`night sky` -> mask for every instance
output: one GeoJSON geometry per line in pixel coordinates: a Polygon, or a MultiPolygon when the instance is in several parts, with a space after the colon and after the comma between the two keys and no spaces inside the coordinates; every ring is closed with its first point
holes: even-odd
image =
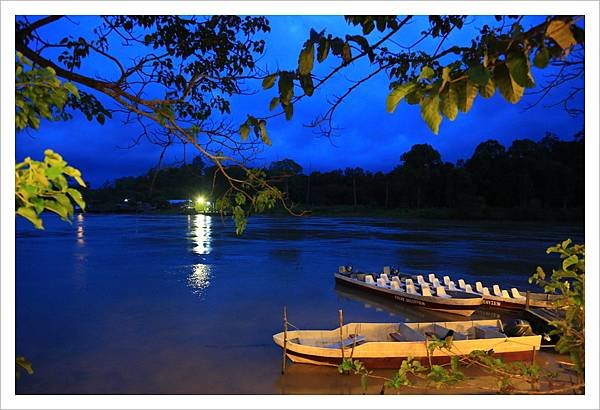
{"type": "MultiPolygon", "coordinates": [[[[388,77],[382,73],[355,91],[338,110],[335,118],[336,126],[342,128],[332,140],[314,134],[313,130],[304,126],[327,108],[327,97],[341,93],[351,84],[348,80],[357,79],[369,69],[367,60],[352,65],[327,86],[295,105],[294,118],[290,122],[280,117],[269,121],[268,126],[273,146],[264,148],[254,161],[253,165],[266,166],[272,161],[291,158],[303,166],[305,172],[361,167],[373,171],[388,171],[398,164],[400,155],[416,143],[428,143],[440,152],[444,160],[454,162],[459,159],[470,157],[478,143],[490,139],[497,139],[507,147],[516,139],[529,138],[537,141],[549,131],[564,139],[571,139],[576,132],[584,128],[583,117],[571,118],[561,107],[547,108],[543,105],[557,100],[568,91],[569,86],[554,91],[547,100],[530,110],[524,108],[538,96],[527,96],[516,105],[506,102],[498,93],[491,99],[476,98],[472,111],[466,114],[461,113],[454,122],[444,119],[438,136],[432,133],[421,118],[418,105],[410,106],[402,101],[393,115],[385,112],[385,100],[388,93],[388,77]]],[[[69,163],[79,168],[94,188],[117,177],[145,174],[158,160],[160,148],[146,142],[130,149],[125,149],[140,132],[134,125],[123,126],[118,115],[104,125],[88,121],[79,114],[73,120],[65,122],[43,122],[39,132],[22,132],[17,135],[16,158],[18,162],[28,155],[41,160],[44,148],[51,148],[62,154],[69,163]]],[[[271,16],[271,33],[261,35],[267,42],[266,54],[259,62],[273,71],[278,68],[289,69],[296,67],[298,54],[312,27],[318,31],[325,29],[335,35],[358,33],[358,29],[347,26],[342,16],[271,16]]],[[[258,81],[247,86],[260,92],[250,96],[234,98],[231,121],[239,125],[249,112],[259,116],[268,114],[268,103],[276,94],[276,87],[262,92],[258,81]]],[[[65,21],[41,31],[51,37],[60,39],[67,33],[89,32],[99,23],[95,17],[73,17],[71,22],[65,21]]],[[[464,29],[451,35],[447,44],[465,44],[484,23],[496,25],[495,20],[489,17],[473,17],[464,29]]],[[[83,67],[84,73],[111,78],[111,67],[91,58],[83,67]]],[[[181,145],[172,147],[165,157],[165,166],[184,159],[181,145]]],[[[426,16],[405,31],[415,35],[405,41],[409,44],[426,25],[426,16]]],[[[335,65],[338,60],[330,58],[320,65],[315,62],[315,75],[335,65]]],[[[538,86],[552,69],[534,70],[534,76],[538,86]]],[[[525,29],[540,21],[541,17],[528,17],[522,22],[525,29]]],[[[418,47],[431,52],[438,43],[423,43],[418,47]]],[[[187,162],[196,154],[191,147],[187,149],[187,162]]],[[[381,35],[376,30],[368,36],[373,42],[381,35]]],[[[134,50],[120,49],[119,54],[126,57],[134,50]]],[[[583,95],[579,95],[578,105],[583,106],[583,95]]],[[[111,48],[116,51],[119,46],[112,44],[111,48]]]]}

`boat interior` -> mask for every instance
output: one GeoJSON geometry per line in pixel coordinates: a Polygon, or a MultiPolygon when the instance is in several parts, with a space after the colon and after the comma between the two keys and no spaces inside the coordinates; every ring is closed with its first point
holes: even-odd
{"type": "MultiPolygon", "coordinates": [[[[514,303],[525,303],[526,297],[516,288],[512,287],[510,291],[503,289],[497,284],[493,284],[491,290],[487,287],[483,286],[481,282],[477,281],[474,288],[462,278],[455,282],[447,275],[440,280],[434,273],[430,273],[426,278],[422,275],[411,276],[385,266],[383,273],[353,273],[350,267],[340,267],[339,272],[351,278],[379,287],[421,296],[435,296],[445,298],[458,297],[462,298],[487,296],[509,300],[514,303]]],[[[553,295],[534,293],[529,293],[530,300],[549,301],[555,300],[559,295],[553,295]]]]}
{"type": "Polygon", "coordinates": [[[457,288],[451,280],[447,287],[436,278],[430,278],[431,282],[424,281],[422,275],[418,275],[416,281],[409,277],[394,275],[390,277],[387,273],[376,274],[374,273],[345,273],[346,276],[373,286],[419,296],[430,296],[445,298],[478,298],[482,296],[477,293],[472,291],[470,285],[466,285],[464,289],[457,288]]]}
{"type": "Polygon", "coordinates": [[[316,347],[338,349],[342,347],[349,348],[369,342],[424,342],[434,338],[443,339],[451,334],[454,340],[466,340],[500,338],[507,338],[503,331],[501,320],[474,320],[476,321],[418,323],[351,323],[343,326],[341,341],[339,328],[328,331],[309,330],[295,331],[295,335],[291,335],[289,342],[316,347]]]}

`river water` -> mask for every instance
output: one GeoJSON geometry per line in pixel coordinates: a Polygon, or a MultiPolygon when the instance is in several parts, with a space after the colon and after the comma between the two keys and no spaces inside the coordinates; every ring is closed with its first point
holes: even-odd
{"type": "MultiPolygon", "coordinates": [[[[282,307],[287,306],[289,322],[301,329],[337,327],[337,309],[343,309],[345,321],[388,321],[461,320],[457,317],[411,308],[400,307],[335,285],[332,275],[339,265],[350,264],[359,270],[380,271],[385,264],[400,268],[402,272],[449,274],[455,280],[461,277],[473,283],[476,277],[487,285],[498,282],[527,289],[527,279],[539,264],[548,268],[557,265],[557,257],[544,254],[547,247],[568,238],[583,243],[584,226],[529,223],[401,220],[381,218],[334,218],[252,217],[245,235],[236,238],[231,222],[204,215],[78,215],[71,225],[49,216],[45,221],[46,229],[39,232],[18,217],[16,237],[16,291],[17,355],[24,355],[32,362],[36,372],[17,381],[18,394],[261,394],[294,393],[298,379],[313,382],[302,393],[343,393],[351,390],[339,381],[333,370],[293,364],[285,376],[280,375],[281,352],[272,342],[271,335],[282,330],[282,307]]],[[[480,312],[473,317],[489,317],[490,313],[480,312]]]]}

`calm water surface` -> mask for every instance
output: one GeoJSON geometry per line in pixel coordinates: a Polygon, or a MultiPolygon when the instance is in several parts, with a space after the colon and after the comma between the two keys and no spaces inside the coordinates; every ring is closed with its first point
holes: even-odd
{"type": "MultiPolygon", "coordinates": [[[[538,264],[553,266],[556,260],[544,254],[547,247],[567,238],[583,242],[584,226],[546,224],[400,220],[379,218],[288,218],[253,217],[243,238],[235,237],[231,223],[207,216],[175,216],[79,215],[71,225],[48,217],[45,231],[36,231],[20,218],[17,222],[16,251],[17,355],[25,355],[34,365],[35,375],[23,377],[16,385],[20,394],[140,394],[151,393],[264,394],[292,392],[294,373],[336,378],[335,374],[310,366],[290,366],[290,375],[280,376],[281,352],[272,342],[271,335],[281,330],[281,308],[287,304],[289,320],[300,329],[337,327],[337,309],[343,309],[346,321],[379,321],[460,319],[433,312],[397,307],[335,285],[332,275],[339,265],[351,264],[357,269],[379,271],[383,265],[392,265],[407,273],[432,272],[470,280],[478,276],[486,285],[496,281],[526,289],[527,279],[538,264]]],[[[334,380],[327,392],[345,392],[334,380]]]]}

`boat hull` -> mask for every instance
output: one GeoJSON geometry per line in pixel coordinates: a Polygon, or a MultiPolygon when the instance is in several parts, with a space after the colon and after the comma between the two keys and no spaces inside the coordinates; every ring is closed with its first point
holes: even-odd
{"type": "MultiPolygon", "coordinates": [[[[526,299],[509,299],[492,295],[483,295],[482,306],[487,308],[509,310],[524,310],[527,308],[527,304],[526,299]]],[[[529,300],[529,307],[540,308],[549,308],[553,307],[553,302],[550,300],[543,300],[531,298],[529,300]]]]}
{"type": "Polygon", "coordinates": [[[280,347],[284,349],[287,356],[292,362],[310,364],[337,366],[345,358],[362,361],[368,368],[397,368],[409,357],[420,361],[424,364],[444,364],[450,362],[452,357],[469,355],[472,351],[492,351],[495,356],[510,361],[518,360],[531,362],[535,357],[536,351],[540,349],[541,339],[540,335],[509,337],[501,332],[501,322],[497,320],[474,320],[476,321],[411,323],[348,323],[341,328],[330,330],[298,330],[283,332],[273,335],[274,342],[280,347]],[[425,335],[432,333],[438,335],[444,333],[450,329],[454,330],[454,337],[449,349],[436,349],[431,352],[428,348],[429,342],[425,335]]]}
{"type": "MultiPolygon", "coordinates": [[[[408,359],[417,360],[424,366],[429,364],[429,357],[412,357],[408,356],[400,357],[382,357],[378,358],[370,357],[362,357],[352,356],[352,360],[358,360],[362,363],[369,369],[396,369],[401,367],[403,361],[408,359]]],[[[309,364],[327,366],[338,366],[342,361],[341,357],[326,357],[296,352],[289,352],[285,355],[294,363],[309,364]]],[[[535,358],[536,352],[533,349],[529,351],[512,352],[494,353],[494,357],[502,358],[505,361],[515,361],[532,362],[535,358]]],[[[450,356],[436,356],[431,358],[431,363],[441,365],[448,364],[452,361],[450,356]]]]}
{"type": "Polygon", "coordinates": [[[362,290],[366,292],[384,297],[397,302],[423,308],[450,313],[462,316],[471,316],[474,312],[481,304],[483,299],[480,297],[474,297],[465,299],[461,298],[449,298],[427,297],[392,290],[370,285],[356,279],[351,278],[341,274],[335,274],[336,282],[362,290]]]}

